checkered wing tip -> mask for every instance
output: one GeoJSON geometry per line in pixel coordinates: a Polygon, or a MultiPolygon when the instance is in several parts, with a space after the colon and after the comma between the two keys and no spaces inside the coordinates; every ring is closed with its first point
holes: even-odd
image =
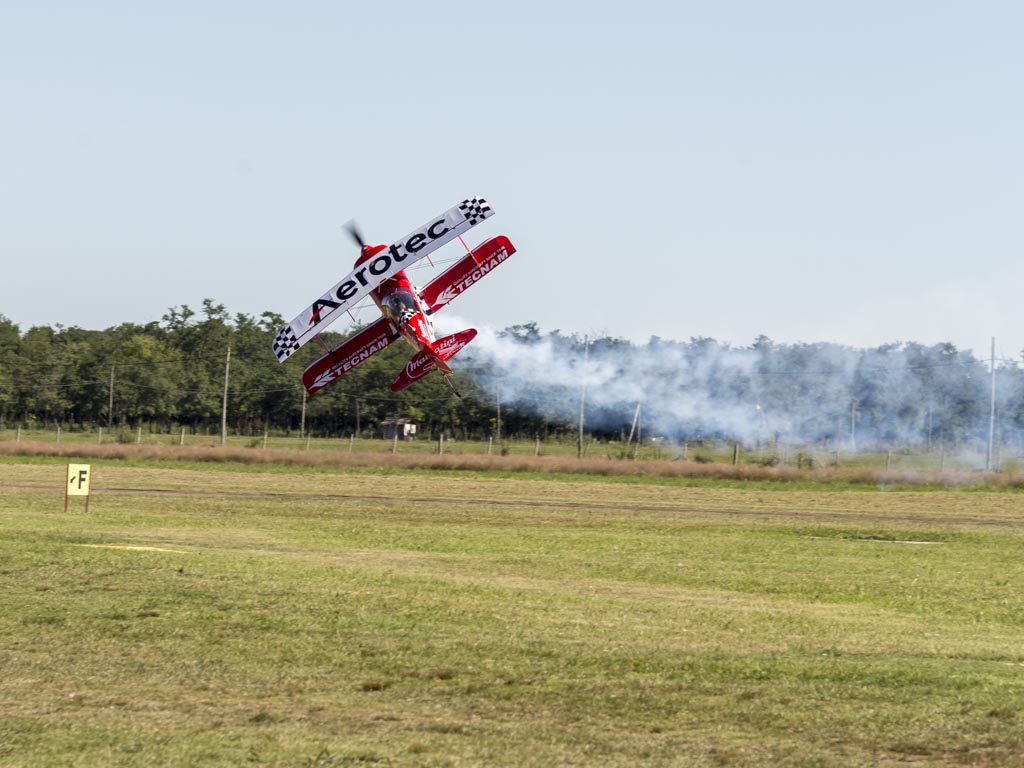
{"type": "Polygon", "coordinates": [[[492,215],[494,212],[487,200],[481,197],[474,197],[466,200],[459,204],[459,208],[465,217],[467,221],[472,226],[492,215]]]}
{"type": "Polygon", "coordinates": [[[299,348],[298,340],[290,326],[284,326],[275,337],[272,346],[275,354],[279,362],[286,360],[293,352],[299,348]]]}

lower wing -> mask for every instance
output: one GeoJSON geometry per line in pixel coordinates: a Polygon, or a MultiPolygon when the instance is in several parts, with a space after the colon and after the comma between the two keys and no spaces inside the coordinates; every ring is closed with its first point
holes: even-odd
{"type": "Polygon", "coordinates": [[[303,373],[303,385],[310,394],[317,392],[374,354],[385,348],[397,337],[386,318],[381,317],[346,340],[329,352],[308,366],[303,373]]]}

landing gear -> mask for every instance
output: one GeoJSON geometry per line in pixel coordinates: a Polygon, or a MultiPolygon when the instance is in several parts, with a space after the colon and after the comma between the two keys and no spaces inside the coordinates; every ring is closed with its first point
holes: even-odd
{"type": "Polygon", "coordinates": [[[444,379],[447,384],[450,388],[455,396],[461,399],[462,397],[461,393],[457,390],[453,382],[450,374],[443,374],[444,379]]]}

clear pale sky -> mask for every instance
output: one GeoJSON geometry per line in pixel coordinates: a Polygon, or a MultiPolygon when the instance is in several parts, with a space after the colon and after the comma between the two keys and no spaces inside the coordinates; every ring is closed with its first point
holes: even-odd
{"type": "Polygon", "coordinates": [[[340,226],[355,217],[371,241],[392,242],[469,195],[486,195],[498,214],[471,233],[471,241],[506,233],[520,249],[516,256],[451,308],[478,327],[537,321],[542,330],[675,339],[706,335],[744,347],[762,333],[779,342],[833,341],[863,347],[895,341],[950,342],[986,355],[993,335],[1002,357],[1018,358],[1024,347],[1021,288],[1024,283],[1024,5],[1011,2],[876,1],[568,2],[52,2],[0,2],[0,257],[4,268],[0,313],[19,324],[94,327],[157,320],[171,307],[213,298],[234,313],[280,312],[288,320],[348,272],[356,253],[340,226]]]}

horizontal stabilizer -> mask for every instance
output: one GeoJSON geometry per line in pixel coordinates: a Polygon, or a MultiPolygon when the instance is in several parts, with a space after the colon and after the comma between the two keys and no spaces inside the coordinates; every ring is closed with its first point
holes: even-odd
{"type": "Polygon", "coordinates": [[[432,349],[426,349],[416,354],[406,365],[390,387],[393,392],[398,392],[420,379],[436,367],[451,370],[445,363],[472,341],[477,335],[476,329],[467,329],[435,341],[432,349]]]}
{"type": "Polygon", "coordinates": [[[395,336],[390,324],[386,318],[381,317],[308,366],[303,373],[303,385],[310,394],[317,392],[365,360],[388,346],[395,336]]]}

